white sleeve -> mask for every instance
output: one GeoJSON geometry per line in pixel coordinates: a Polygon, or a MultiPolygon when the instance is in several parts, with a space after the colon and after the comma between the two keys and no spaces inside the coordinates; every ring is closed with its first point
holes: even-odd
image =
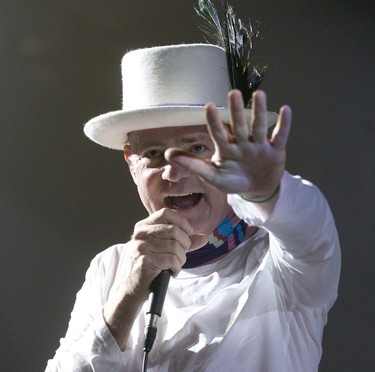
{"type": "Polygon", "coordinates": [[[48,361],[46,372],[84,372],[88,371],[103,372],[116,372],[123,371],[125,366],[125,360],[128,353],[122,353],[119,348],[115,340],[105,324],[102,314],[102,310],[106,296],[104,285],[106,272],[106,268],[101,263],[100,254],[92,262],[86,274],[85,282],[76,297],[76,301],[74,306],[66,335],[60,341],[60,346],[57,350],[53,359],[48,361]]]}
{"type": "Polygon", "coordinates": [[[270,254],[272,261],[274,277],[286,297],[297,305],[314,306],[312,307],[325,305],[329,308],[336,298],[340,271],[341,258],[339,241],[333,216],[326,200],[318,188],[309,182],[285,172],[282,179],[278,200],[272,214],[266,219],[261,217],[257,204],[245,201],[239,196],[234,194],[228,195],[228,201],[232,206],[236,214],[243,219],[250,225],[260,226],[268,231],[270,243],[270,254]]]}

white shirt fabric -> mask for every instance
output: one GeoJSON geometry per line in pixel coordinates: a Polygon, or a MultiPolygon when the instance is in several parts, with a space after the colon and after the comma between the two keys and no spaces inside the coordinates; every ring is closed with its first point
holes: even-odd
{"type": "MultiPolygon", "coordinates": [[[[268,219],[264,220],[253,203],[244,201],[237,195],[229,195],[228,200],[237,215],[249,224],[261,227],[256,234],[219,261],[201,267],[183,270],[177,278],[171,278],[156,339],[148,361],[148,372],[166,371],[173,372],[188,371],[223,372],[230,371],[273,372],[317,372],[322,351],[321,347],[323,328],[327,321],[327,314],[336,299],[340,268],[340,248],[334,221],[326,200],[315,186],[299,177],[294,177],[285,172],[281,184],[279,197],[274,211],[268,219]]],[[[62,339],[53,360],[48,361],[47,372],[93,371],[99,372],[142,371],[142,363],[146,305],[136,319],[126,351],[122,353],[103,320],[102,310],[110,291],[122,277],[128,244],[121,244],[109,248],[98,255],[92,261],[82,288],[78,293],[66,336],[62,339]]]]}

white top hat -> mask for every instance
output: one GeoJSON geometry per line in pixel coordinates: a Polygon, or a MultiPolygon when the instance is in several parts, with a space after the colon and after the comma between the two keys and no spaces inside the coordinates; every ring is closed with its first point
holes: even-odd
{"type": "MultiPolygon", "coordinates": [[[[229,111],[227,107],[227,95],[231,88],[229,80],[226,56],[222,48],[207,44],[183,44],[168,46],[156,47],[136,50],[125,54],[122,60],[123,94],[123,106],[122,110],[106,113],[92,119],[84,125],[84,132],[92,140],[97,143],[109,148],[122,150],[128,139],[127,134],[133,131],[153,128],[196,125],[206,124],[205,113],[205,103],[214,102],[219,109],[223,121],[229,123],[229,111]]],[[[278,115],[274,113],[268,113],[268,119],[269,125],[274,124],[278,115]]],[[[246,113],[249,119],[252,111],[246,108],[246,113]]]]}

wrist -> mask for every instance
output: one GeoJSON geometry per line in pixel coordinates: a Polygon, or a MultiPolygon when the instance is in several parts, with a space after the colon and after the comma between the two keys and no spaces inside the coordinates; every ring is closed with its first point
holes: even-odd
{"type": "Polygon", "coordinates": [[[265,197],[261,198],[252,198],[242,193],[237,194],[243,199],[243,200],[254,203],[259,204],[263,204],[269,202],[275,198],[278,194],[280,189],[280,184],[278,184],[278,185],[274,191],[269,195],[265,197]]]}

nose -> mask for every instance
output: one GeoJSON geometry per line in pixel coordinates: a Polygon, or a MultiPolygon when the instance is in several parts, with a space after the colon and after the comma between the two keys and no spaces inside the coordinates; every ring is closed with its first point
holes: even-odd
{"type": "Polygon", "coordinates": [[[168,163],[163,166],[162,171],[162,179],[166,181],[175,182],[176,182],[184,178],[191,176],[191,172],[190,171],[179,166],[174,164],[168,163]]]}

